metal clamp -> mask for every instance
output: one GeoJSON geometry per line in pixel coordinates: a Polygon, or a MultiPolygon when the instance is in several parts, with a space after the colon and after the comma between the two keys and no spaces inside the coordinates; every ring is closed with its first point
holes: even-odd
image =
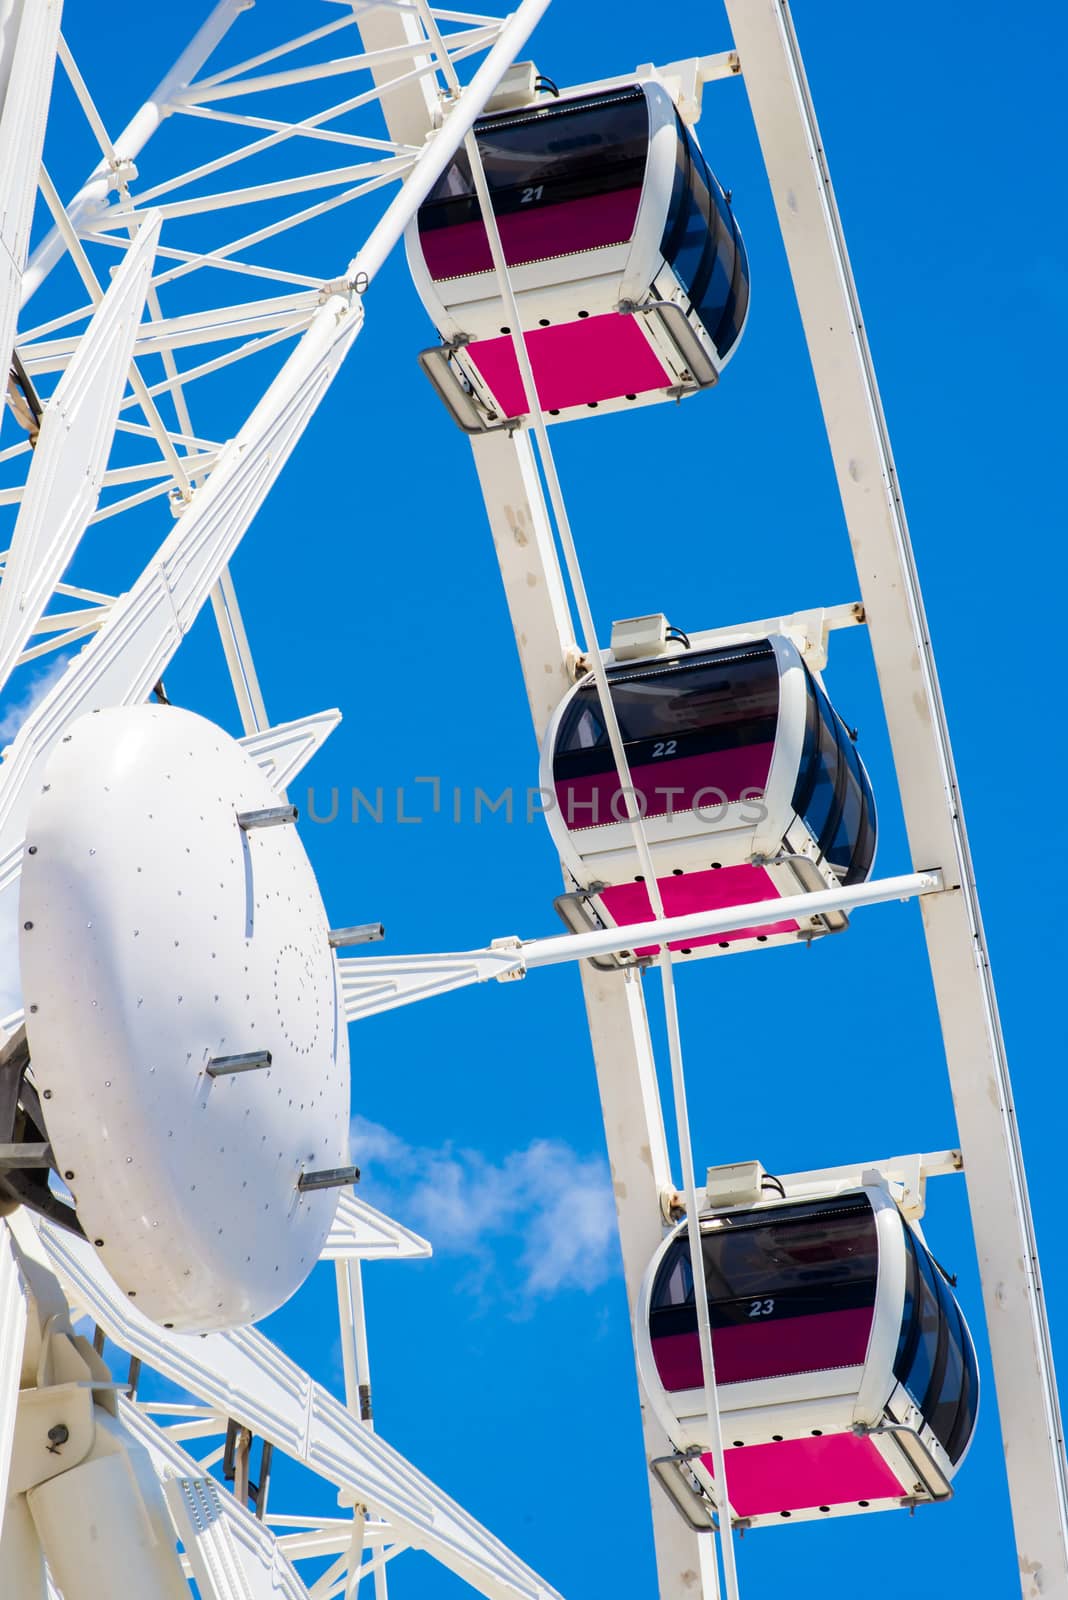
{"type": "MultiPolygon", "coordinates": [[[[695,386],[700,389],[714,386],[719,380],[719,369],[705,350],[682,307],[673,301],[655,300],[641,303],[623,300],[615,308],[620,314],[643,315],[656,314],[661,322],[667,335],[677,348],[685,361],[695,386]]],[[[677,391],[680,395],[688,391],[683,387],[677,391]]]]}
{"type": "Polygon", "coordinates": [[[418,363],[459,428],[468,435],[477,435],[493,431],[513,431],[518,425],[518,418],[491,424],[486,420],[473,394],[461,382],[451,364],[451,357],[456,347],[447,344],[427,348],[417,353],[418,363]]]}
{"type": "Polygon", "coordinates": [[[237,820],[239,827],[246,832],[256,829],[292,824],[297,821],[298,811],[296,805],[286,804],[277,806],[263,808],[237,813],[237,820]]]}

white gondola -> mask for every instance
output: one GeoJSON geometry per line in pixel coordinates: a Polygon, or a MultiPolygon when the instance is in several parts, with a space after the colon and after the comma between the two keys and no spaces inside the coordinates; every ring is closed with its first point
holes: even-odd
{"type": "MultiPolygon", "coordinates": [[[[728,200],[662,83],[649,79],[581,88],[479,120],[475,131],[541,401],[550,419],[582,416],[695,392],[716,382],[743,330],[749,306],[749,262],[728,200]]],[[[444,342],[443,348],[423,353],[423,365],[469,432],[524,415],[528,409],[467,158],[460,151],[405,233],[408,257],[416,289],[444,342]]]]}
{"type": "MultiPolygon", "coordinates": [[[[873,868],[876,838],[875,798],[853,739],[791,639],[780,635],[713,649],[690,649],[671,643],[666,653],[608,666],[610,688],[666,914],[670,916],[759,902],[866,880],[873,868]]],[[[575,891],[557,903],[566,921],[576,928],[625,925],[650,919],[652,911],[592,678],[588,675],[563,700],[546,734],[540,777],[548,824],[575,891]]],[[[767,922],[670,945],[676,955],[697,957],[806,939],[846,926],[845,914],[776,919],[771,905],[767,922]]]]}
{"type": "MultiPolygon", "coordinates": [[[[729,1497],[734,1516],[751,1526],[782,1525],[946,1499],[974,1432],[980,1385],[972,1340],[948,1280],[885,1187],[839,1187],[788,1202],[766,1189],[761,1200],[701,1216],[702,1239],[729,1497]]],[[[657,1465],[663,1482],[695,1522],[705,1522],[715,1499],[688,1239],[684,1223],[669,1233],[650,1264],[636,1306],[636,1335],[640,1376],[647,1396],[677,1455],[657,1465]]]]}

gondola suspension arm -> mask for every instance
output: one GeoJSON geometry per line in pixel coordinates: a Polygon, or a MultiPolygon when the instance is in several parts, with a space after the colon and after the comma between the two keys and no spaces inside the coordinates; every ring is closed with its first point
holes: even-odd
{"type": "MultiPolygon", "coordinates": [[[[605,665],[597,645],[596,629],[541,405],[476,136],[472,130],[465,137],[465,147],[500,291],[507,310],[512,344],[545,477],[560,544],[578,610],[586,651],[595,678],[601,712],[626,805],[627,816],[643,871],[652,910],[658,919],[664,919],[664,908],[610,692],[605,665]]],[[[663,943],[659,955],[677,1129],[693,1269],[708,1428],[721,1512],[720,1540],[727,1600],[738,1600],[739,1590],[732,1535],[725,1457],[719,1414],[703,1262],[679,1023],[670,950],[663,943]]],[[[461,86],[426,0],[416,0],[418,12],[454,96],[461,86]]]]}

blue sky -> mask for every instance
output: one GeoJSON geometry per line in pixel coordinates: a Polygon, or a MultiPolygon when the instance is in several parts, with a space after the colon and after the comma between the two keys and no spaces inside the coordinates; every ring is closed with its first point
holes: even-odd
{"type": "MultiPolygon", "coordinates": [[[[890,423],[947,702],[1008,1038],[1057,1350],[1068,1363],[1068,1303],[1059,1235],[1065,1059],[1049,807],[1067,780],[1062,738],[1063,447],[1059,419],[1068,276],[1048,150],[1062,138],[1064,14],[1052,5],[968,7],[864,7],[800,0],[795,11],[890,423]]],[[[599,1109],[577,974],[558,968],[367,1021],[352,1028],[354,1159],[364,1167],[363,1192],[435,1242],[434,1260],[366,1271],[376,1411],[382,1432],[569,1596],[655,1592],[627,1315],[606,1180],[599,1109]]],[[[302,825],[333,922],[385,921],[390,952],[462,948],[508,933],[552,933],[558,874],[545,825],[470,815],[473,792],[537,784],[537,759],[504,601],[468,450],[418,372],[414,355],[433,335],[398,255],[368,295],[366,330],[233,564],[273,720],[338,705],[346,717],[291,795],[324,811],[330,788],[386,791],[386,820],[302,825]],[[422,774],[464,791],[463,821],[431,814],[422,774]],[[399,822],[390,798],[401,788],[416,822],[399,822]]],[[[750,327],[720,387],[690,403],[554,429],[553,439],[603,643],[612,618],[661,609],[686,629],[854,599],[858,592],[803,339],[741,83],[706,90],[701,144],[736,205],[754,275],[750,327]]],[[[898,905],[861,912],[845,939],[690,966],[679,977],[697,1165],[757,1155],[774,1172],[953,1144],[954,1124],[917,909],[898,905]]],[[[750,1535],[739,1552],[743,1591],[823,1596],[829,1568],[951,1572],[960,1590],[995,1597],[1015,1592],[1015,1563],[990,1385],[977,1439],[949,1507],[750,1535]]],[[[532,45],[539,68],[563,84],[725,48],[730,37],[718,8],[555,3],[532,45]]],[[[106,36],[94,7],[68,0],[66,32],[112,127],[122,122],[173,56],[197,9],[113,5],[106,36]]],[[[880,801],[880,873],[908,867],[868,640],[859,628],[834,637],[827,685],[860,741],[880,801]]],[[[331,1272],[323,1268],[267,1329],[318,1377],[340,1384],[331,1272]]],[[[963,1183],[945,1178],[932,1185],[926,1230],[984,1344],[963,1183]]],[[[200,627],[166,677],[171,696],[239,731],[211,630],[200,627]]],[[[315,257],[325,277],[341,269],[367,228],[367,216],[351,210],[318,231],[315,257]]],[[[404,1557],[391,1576],[397,1599],[456,1594],[458,1582],[420,1557],[404,1557]]],[[[78,576],[141,564],[135,550],[97,539],[78,576]]],[[[65,191],[85,168],[58,121],[48,149],[65,191]]],[[[258,395],[254,376],[218,389],[235,426],[258,395]]],[[[166,514],[153,513],[144,550],[166,534],[166,514]]]]}

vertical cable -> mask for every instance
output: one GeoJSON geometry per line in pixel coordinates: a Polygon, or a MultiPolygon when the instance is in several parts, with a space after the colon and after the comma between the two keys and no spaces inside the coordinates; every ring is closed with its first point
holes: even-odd
{"type": "MultiPolygon", "coordinates": [[[[596,682],[600,707],[653,913],[659,919],[665,914],[653,863],[633,785],[581,568],[530,360],[520,322],[520,316],[474,131],[465,136],[465,147],[502,298],[506,306],[511,335],[559,539],[580,618],[584,646],[596,682]]],[[[693,1276],[704,1394],[720,1524],[720,1540],[727,1600],[739,1600],[739,1594],[713,1352],[677,1005],[671,954],[665,943],[657,956],[663,989],[671,1075],[693,1276]]],[[[454,95],[460,92],[459,80],[426,0],[415,2],[438,61],[454,95]]]]}

